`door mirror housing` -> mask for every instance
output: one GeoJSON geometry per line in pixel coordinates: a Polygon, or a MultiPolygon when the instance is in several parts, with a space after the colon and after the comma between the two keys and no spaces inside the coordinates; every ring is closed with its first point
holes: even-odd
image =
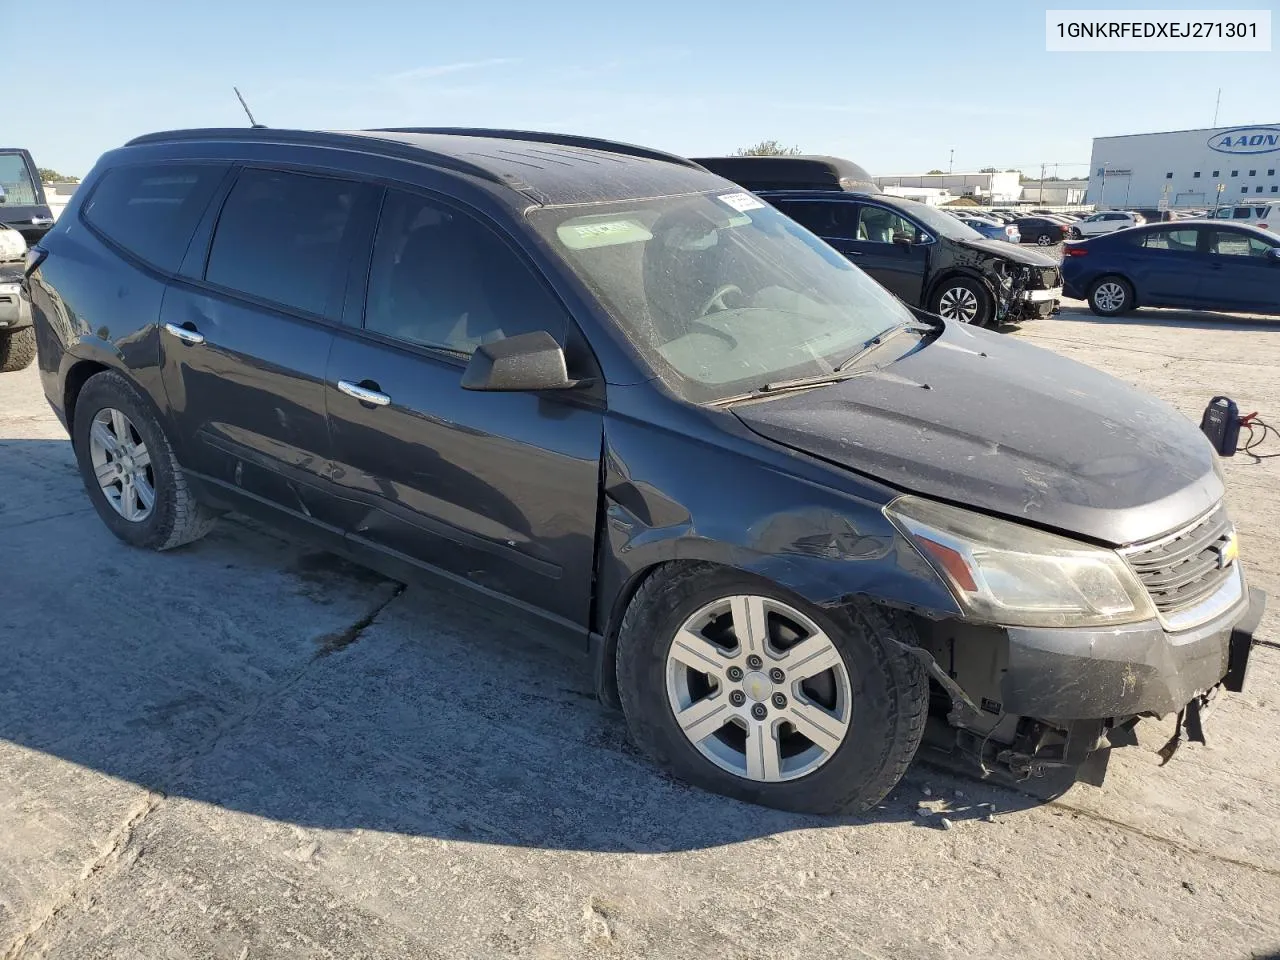
{"type": "Polygon", "coordinates": [[[1280,262],[1280,247],[1272,247],[1267,252],[1265,256],[1272,262],[1280,262]]]}
{"type": "Polygon", "coordinates": [[[569,379],[564,351],[551,334],[545,331],[534,331],[483,344],[476,349],[462,375],[461,387],[468,390],[503,392],[526,392],[570,389],[580,385],[581,381],[569,379]]]}

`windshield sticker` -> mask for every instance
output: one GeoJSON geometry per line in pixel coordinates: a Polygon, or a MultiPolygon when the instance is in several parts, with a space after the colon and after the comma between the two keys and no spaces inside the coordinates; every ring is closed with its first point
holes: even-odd
{"type": "Polygon", "coordinates": [[[556,228],[558,237],[569,249],[580,250],[634,242],[642,242],[652,239],[652,234],[641,222],[633,220],[610,220],[587,222],[576,221],[563,224],[556,228]]]}
{"type": "Polygon", "coordinates": [[[741,213],[750,210],[763,208],[766,204],[746,192],[740,192],[718,196],[717,199],[724,203],[731,208],[741,213]]]}

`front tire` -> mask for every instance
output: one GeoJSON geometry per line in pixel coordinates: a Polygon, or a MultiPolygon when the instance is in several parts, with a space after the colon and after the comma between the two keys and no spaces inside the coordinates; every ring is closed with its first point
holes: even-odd
{"type": "Polygon", "coordinates": [[[656,572],[639,588],[622,621],[618,639],[617,676],[623,710],[633,741],[659,764],[693,785],[745,801],[791,811],[821,814],[865,810],[881,800],[897,784],[915,754],[924,731],[930,687],[923,666],[902,647],[917,641],[909,626],[870,606],[838,611],[821,610],[759,578],[705,563],[656,572]]]}
{"type": "Polygon", "coordinates": [[[34,327],[28,327],[7,333],[0,334],[0,372],[15,372],[29,366],[36,357],[36,344],[34,327]]]}
{"type": "Polygon", "coordinates": [[[86,490],[101,519],[117,537],[133,546],[156,550],[168,550],[201,538],[214,526],[215,516],[195,499],[160,424],[137,388],[118,372],[104,371],[87,380],[76,401],[72,434],[74,450],[86,490]]]}
{"type": "Polygon", "coordinates": [[[994,325],[995,315],[994,299],[982,283],[970,278],[958,277],[943,281],[933,295],[930,308],[932,312],[946,319],[975,326],[989,327],[994,325]]]}
{"type": "Polygon", "coordinates": [[[1110,276],[1101,278],[1091,285],[1088,295],[1088,301],[1091,311],[1097,315],[1105,317],[1113,317],[1132,310],[1135,304],[1133,286],[1121,277],[1110,276]]]}

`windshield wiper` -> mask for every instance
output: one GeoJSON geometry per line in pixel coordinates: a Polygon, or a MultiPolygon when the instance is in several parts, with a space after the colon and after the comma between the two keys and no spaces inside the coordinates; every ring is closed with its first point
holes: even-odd
{"type": "Polygon", "coordinates": [[[906,331],[931,332],[935,329],[927,324],[916,322],[905,322],[881,333],[867,341],[862,348],[836,366],[832,374],[839,374],[853,367],[875,352],[882,346],[898,335],[906,331]]]}
{"type": "Polygon", "coordinates": [[[722,406],[746,400],[816,387],[848,379],[859,374],[854,368],[883,345],[904,331],[931,332],[936,329],[926,323],[908,322],[889,329],[868,340],[859,350],[839,364],[831,372],[800,378],[770,382],[749,392],[714,401],[711,405],[722,406]]]}

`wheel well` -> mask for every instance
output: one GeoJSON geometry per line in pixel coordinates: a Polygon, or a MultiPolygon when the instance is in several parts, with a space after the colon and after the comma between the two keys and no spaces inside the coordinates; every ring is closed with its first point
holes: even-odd
{"type": "Polygon", "coordinates": [[[111,369],[105,365],[94,361],[85,360],[77,363],[70,368],[65,377],[64,388],[63,407],[68,433],[74,437],[74,413],[76,401],[84,385],[91,377],[100,372],[111,369]]]}
{"type": "Polygon", "coordinates": [[[623,618],[633,598],[642,585],[654,576],[670,577],[679,570],[694,566],[716,566],[706,561],[696,560],[671,560],[656,563],[632,575],[619,591],[613,602],[603,633],[595,638],[594,663],[596,693],[601,702],[620,710],[621,704],[617,689],[616,662],[618,633],[623,618]]]}

